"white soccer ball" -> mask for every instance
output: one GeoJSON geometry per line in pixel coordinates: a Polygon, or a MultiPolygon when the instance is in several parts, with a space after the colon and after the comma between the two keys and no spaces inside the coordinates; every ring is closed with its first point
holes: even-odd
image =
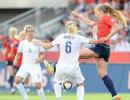
{"type": "Polygon", "coordinates": [[[72,82],[71,82],[67,80],[63,82],[62,86],[64,89],[69,90],[71,89],[73,85],[72,82]]]}

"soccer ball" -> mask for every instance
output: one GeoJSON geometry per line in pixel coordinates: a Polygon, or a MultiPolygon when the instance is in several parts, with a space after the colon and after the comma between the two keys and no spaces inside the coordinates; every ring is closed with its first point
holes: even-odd
{"type": "Polygon", "coordinates": [[[62,87],[67,90],[70,90],[71,89],[73,85],[71,81],[67,80],[66,80],[62,83],[62,87]]]}

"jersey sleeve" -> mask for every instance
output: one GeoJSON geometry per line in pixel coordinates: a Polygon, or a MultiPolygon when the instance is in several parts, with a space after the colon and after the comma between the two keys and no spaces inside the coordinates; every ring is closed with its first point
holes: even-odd
{"type": "Polygon", "coordinates": [[[39,50],[40,52],[44,52],[45,50],[43,47],[39,46],[39,50]]]}
{"type": "Polygon", "coordinates": [[[62,38],[60,34],[59,37],[58,35],[56,39],[52,41],[52,45],[55,46],[55,45],[59,45],[61,41],[61,37],[62,38]]]}
{"type": "Polygon", "coordinates": [[[106,17],[103,19],[106,23],[107,24],[111,27],[112,25],[116,23],[116,21],[111,17],[106,17]]]}
{"type": "Polygon", "coordinates": [[[22,43],[20,41],[18,48],[18,53],[22,53],[23,49],[22,48],[22,43]]]}
{"type": "Polygon", "coordinates": [[[88,44],[89,43],[89,39],[83,36],[79,36],[79,39],[81,43],[87,43],[88,44]]]}

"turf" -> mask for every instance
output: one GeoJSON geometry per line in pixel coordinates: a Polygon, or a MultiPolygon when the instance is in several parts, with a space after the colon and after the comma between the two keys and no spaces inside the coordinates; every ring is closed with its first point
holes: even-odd
{"type": "MultiPolygon", "coordinates": [[[[110,95],[108,94],[87,94],[86,93],[85,98],[84,100],[112,100],[110,95]]],[[[21,96],[18,94],[13,95],[5,94],[0,94],[0,100],[21,100],[21,96]]],[[[63,94],[63,99],[61,100],[76,100],[76,95],[74,94],[65,94],[64,96],[63,94]]],[[[46,94],[45,100],[56,100],[56,99],[54,94],[46,94]]],[[[39,100],[38,96],[35,94],[31,94],[30,93],[29,98],[28,100],[39,100]]],[[[122,96],[122,100],[130,100],[130,94],[119,94],[122,96]]]]}

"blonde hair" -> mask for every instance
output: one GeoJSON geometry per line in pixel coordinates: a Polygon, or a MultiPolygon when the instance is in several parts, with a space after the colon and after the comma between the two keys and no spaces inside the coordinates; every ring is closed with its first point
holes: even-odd
{"type": "Polygon", "coordinates": [[[114,9],[110,6],[107,4],[101,4],[97,6],[100,11],[101,9],[104,13],[108,13],[114,18],[118,21],[122,22],[126,27],[127,25],[127,20],[124,15],[120,12],[114,9]]]}
{"type": "Polygon", "coordinates": [[[11,38],[15,38],[15,36],[17,33],[17,28],[13,27],[12,27],[10,28],[9,29],[9,37],[11,38]]]}
{"type": "Polygon", "coordinates": [[[17,34],[17,29],[15,27],[11,27],[9,30],[10,32],[15,31],[17,34]]]}
{"type": "Polygon", "coordinates": [[[75,29],[72,30],[71,27],[72,29],[72,25],[73,25],[77,26],[75,22],[71,21],[67,21],[65,24],[65,30],[70,33],[73,34],[78,33],[78,29],[73,30],[75,29]]]}
{"type": "Polygon", "coordinates": [[[28,28],[33,28],[33,29],[35,28],[31,25],[25,25],[24,30],[25,34],[26,33],[28,28]]]}

